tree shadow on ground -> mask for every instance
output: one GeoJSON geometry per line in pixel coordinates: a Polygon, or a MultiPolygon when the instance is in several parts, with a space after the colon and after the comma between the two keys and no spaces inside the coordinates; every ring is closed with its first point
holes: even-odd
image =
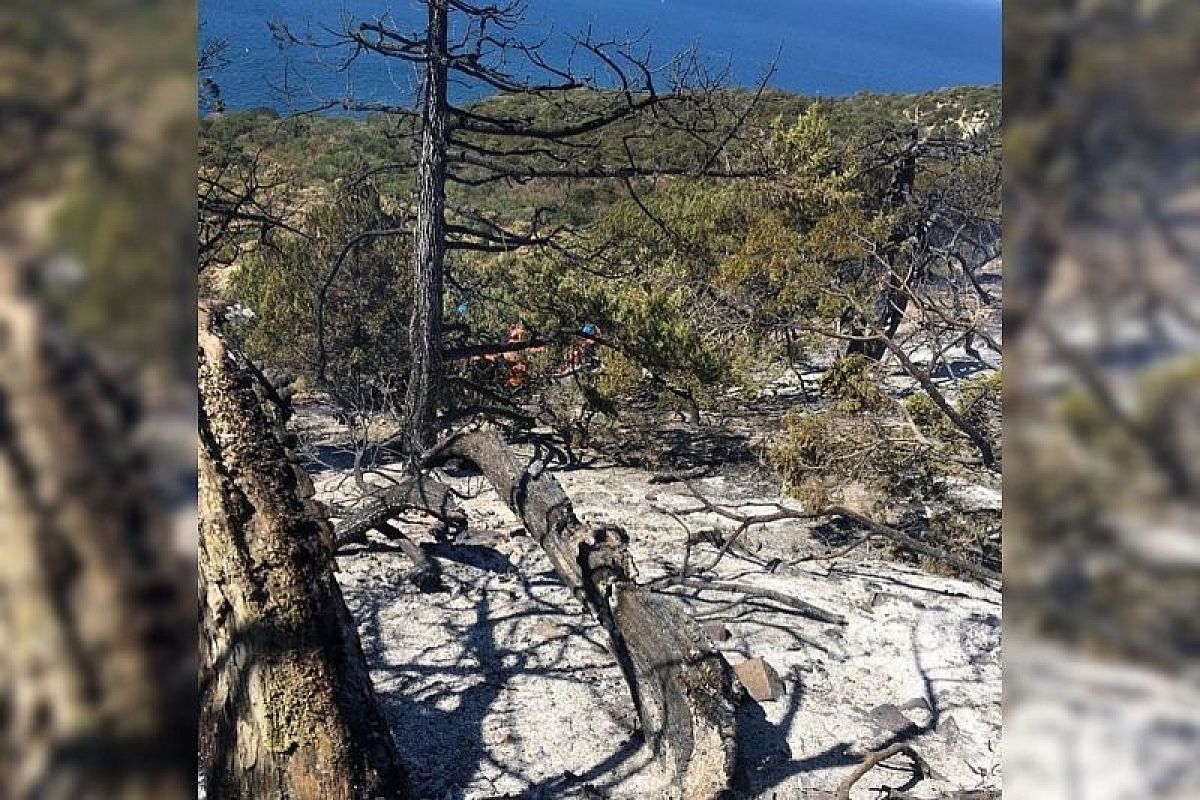
{"type": "Polygon", "coordinates": [[[969,378],[983,371],[993,369],[991,365],[976,359],[950,359],[940,362],[932,371],[930,376],[936,380],[947,379],[955,380],[969,378]]]}
{"type": "MultiPolygon", "coordinates": [[[[617,670],[604,648],[600,626],[583,618],[569,600],[560,603],[548,589],[558,588],[556,579],[519,571],[505,554],[480,544],[422,543],[431,555],[483,572],[514,575],[514,589],[533,602],[516,607],[492,590],[477,586],[470,589],[473,606],[470,622],[439,621],[437,636],[399,662],[386,639],[396,634],[395,625],[383,617],[388,608],[410,597],[416,590],[404,584],[376,583],[353,592],[354,613],[378,695],[401,748],[418,797],[460,798],[468,788],[474,796],[531,798],[605,797],[635,772],[640,743],[631,735],[615,739],[587,770],[547,772],[550,766],[527,756],[507,758],[508,751],[518,755],[525,746],[506,720],[528,712],[505,697],[517,678],[571,682],[589,692],[589,702],[574,711],[578,714],[608,715],[621,720],[623,705],[632,707],[623,691],[605,690],[597,679],[598,670],[617,670]],[[505,634],[515,621],[556,626],[559,631],[533,640],[505,634]],[[568,655],[580,648],[604,653],[598,664],[572,662],[568,655]],[[516,794],[505,794],[515,783],[523,787],[516,794]]],[[[457,567],[454,581],[462,586],[472,578],[457,567]]],[[[444,603],[447,595],[424,595],[421,602],[444,603]]],[[[387,558],[403,558],[399,553],[377,550],[387,558]]]]}
{"type": "Polygon", "coordinates": [[[619,446],[611,442],[603,448],[618,465],[663,470],[686,470],[702,468],[727,470],[736,466],[756,463],[759,459],[759,451],[747,434],[724,427],[710,426],[704,427],[674,425],[650,428],[625,430],[619,446]]]}
{"type": "MultiPolygon", "coordinates": [[[[910,744],[929,733],[939,730],[947,709],[943,708],[934,689],[934,677],[924,663],[915,625],[911,629],[911,650],[914,664],[923,686],[923,699],[929,718],[921,724],[905,719],[905,725],[864,731],[865,737],[861,742],[840,741],[818,752],[796,758],[788,739],[803,701],[804,692],[798,681],[788,698],[788,705],[778,723],[772,723],[762,705],[749,700],[739,709],[739,767],[737,777],[737,788],[740,797],[745,799],[775,797],[772,790],[797,775],[836,770],[848,771],[862,762],[864,743],[869,742],[870,750],[879,751],[898,744],[910,744]]],[[[904,785],[890,787],[890,791],[900,794],[910,790],[923,780],[934,776],[910,773],[904,785]]],[[[983,680],[977,660],[967,658],[975,680],[983,680]]],[[[968,643],[964,643],[964,652],[969,652],[968,643]]]]}

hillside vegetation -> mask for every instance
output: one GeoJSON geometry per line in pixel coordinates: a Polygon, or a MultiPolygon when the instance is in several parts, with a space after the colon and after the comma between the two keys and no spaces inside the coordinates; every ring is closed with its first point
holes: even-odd
{"type": "MultiPolygon", "coordinates": [[[[525,144],[537,164],[618,164],[633,149],[641,161],[663,165],[663,175],[617,180],[465,180],[451,185],[450,223],[487,221],[497,235],[490,246],[451,252],[444,312],[450,373],[444,406],[465,417],[482,413],[552,437],[571,461],[592,449],[658,468],[694,468],[700,461],[695,449],[667,447],[636,435],[675,418],[696,442],[718,429],[742,444],[721,451],[722,464],[755,469],[813,507],[842,502],[889,518],[993,568],[998,567],[998,510],[944,513],[946,497],[956,486],[998,486],[999,424],[998,258],[1000,93],[998,87],[965,87],[917,95],[863,95],[828,101],[768,91],[744,122],[722,163],[743,178],[695,177],[709,152],[683,130],[662,138],[633,124],[616,126],[585,151],[525,144]],[[525,239],[545,235],[545,245],[516,247],[525,239]]],[[[282,117],[262,109],[211,115],[202,122],[202,173],[217,174],[253,163],[290,229],[236,245],[210,288],[244,304],[253,315],[239,327],[247,350],[264,365],[288,372],[300,387],[325,392],[379,444],[405,393],[412,187],[413,123],[382,115],[282,117]]],[[[498,95],[474,108],[534,120],[553,120],[559,109],[542,100],[498,95]]],[[[573,109],[606,102],[601,91],[572,104],[573,109]]],[[[730,91],[730,110],[748,95],[730,91]]]]}

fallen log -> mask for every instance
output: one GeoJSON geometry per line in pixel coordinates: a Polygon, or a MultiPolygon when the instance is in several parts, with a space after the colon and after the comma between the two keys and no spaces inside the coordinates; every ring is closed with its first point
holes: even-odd
{"type": "Polygon", "coordinates": [[[353,542],[365,542],[367,531],[378,529],[405,510],[416,510],[427,514],[451,527],[464,527],[466,522],[466,516],[459,507],[451,490],[443,484],[430,478],[424,476],[417,478],[407,478],[395,485],[379,489],[368,495],[365,502],[340,521],[335,528],[334,540],[336,549],[353,542]]]}
{"type": "Polygon", "coordinates": [[[582,599],[606,629],[639,715],[645,740],[672,769],[683,800],[714,800],[728,795],[735,765],[736,747],[735,685],[732,671],[679,601],[652,593],[635,582],[636,570],[626,545],[629,539],[620,527],[580,522],[560,484],[538,459],[523,465],[495,431],[482,430],[458,435],[437,446],[425,460],[428,465],[456,456],[474,462],[545,552],[559,577],[582,599]]]}
{"type": "Polygon", "coordinates": [[[376,529],[390,540],[395,542],[401,550],[413,562],[414,566],[408,576],[415,585],[423,591],[428,592],[444,589],[441,569],[437,563],[426,554],[419,544],[407,536],[404,532],[387,522],[383,522],[378,525],[376,529]]]}

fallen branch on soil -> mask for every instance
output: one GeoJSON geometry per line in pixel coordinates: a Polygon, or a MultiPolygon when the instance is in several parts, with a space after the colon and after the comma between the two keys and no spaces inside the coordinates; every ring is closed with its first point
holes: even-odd
{"type": "Polygon", "coordinates": [[[807,602],[776,591],[741,583],[714,581],[696,578],[688,578],[681,575],[671,575],[653,582],[654,587],[679,586],[689,588],[741,594],[750,597],[758,597],[778,603],[816,620],[838,625],[846,625],[846,619],[807,602]]]}
{"type": "Polygon", "coordinates": [[[414,567],[408,576],[422,591],[434,591],[443,587],[441,569],[437,562],[430,558],[420,546],[399,529],[386,522],[382,522],[376,526],[376,530],[382,533],[397,544],[400,548],[414,563],[414,567]]]}
{"type": "MultiPolygon", "coordinates": [[[[851,792],[853,788],[866,774],[885,761],[897,755],[906,755],[912,763],[914,773],[913,780],[914,784],[929,776],[931,771],[928,765],[915,749],[909,745],[903,744],[896,744],[878,751],[868,754],[854,771],[840,784],[836,794],[836,800],[850,800],[851,792]]],[[[892,794],[890,789],[885,789],[884,797],[897,797],[892,794]]]]}
{"type": "Polygon", "coordinates": [[[648,481],[649,484],[665,484],[690,481],[707,477],[712,474],[711,468],[705,467],[700,467],[678,472],[672,472],[655,474],[650,477],[648,481]]]}
{"type": "Polygon", "coordinates": [[[467,518],[457,504],[453,492],[445,485],[430,478],[422,476],[417,478],[407,478],[396,485],[378,489],[366,497],[363,504],[339,522],[335,529],[335,547],[339,548],[350,543],[362,543],[366,541],[366,533],[373,529],[378,529],[405,510],[416,510],[427,514],[450,527],[464,527],[467,518]]]}
{"type": "Polygon", "coordinates": [[[424,460],[426,467],[455,455],[475,464],[546,553],[559,577],[576,592],[605,627],[637,709],[646,741],[673,769],[684,800],[714,800],[729,791],[736,759],[735,692],[732,671],[679,601],[655,594],[635,583],[636,570],[626,546],[629,537],[617,526],[581,523],[560,484],[538,459],[523,466],[495,431],[481,430],[453,436],[435,447],[424,460]]]}
{"type": "Polygon", "coordinates": [[[738,528],[726,539],[715,557],[702,571],[711,572],[720,562],[741,536],[752,527],[787,520],[810,520],[828,518],[842,518],[866,530],[868,536],[882,536],[917,553],[946,564],[983,580],[1001,581],[1000,573],[942,549],[922,542],[895,528],[875,521],[857,512],[841,506],[830,506],[808,512],[792,509],[776,503],[769,504],[778,510],[766,514],[747,515],[716,504],[705,497],[690,482],[685,484],[692,495],[701,503],[700,507],[681,510],[675,513],[681,516],[703,513],[710,513],[738,522],[738,528]]]}

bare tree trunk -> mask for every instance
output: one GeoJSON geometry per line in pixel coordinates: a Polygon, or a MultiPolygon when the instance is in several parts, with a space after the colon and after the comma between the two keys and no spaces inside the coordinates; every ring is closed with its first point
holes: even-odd
{"type": "Polygon", "coordinates": [[[442,317],[444,270],[446,247],[445,192],[449,122],[448,91],[448,0],[428,0],[427,55],[421,153],[418,174],[418,198],[413,261],[414,296],[410,324],[412,362],[406,399],[406,430],[410,452],[420,454],[431,442],[433,422],[442,382],[442,317]]]}
{"type": "Polygon", "coordinates": [[[646,741],[672,766],[684,800],[713,800],[727,795],[736,759],[735,693],[731,669],[678,601],[649,592],[635,583],[636,570],[626,546],[627,536],[619,527],[581,523],[557,480],[537,461],[522,467],[495,431],[478,431],[453,438],[437,448],[427,462],[454,455],[475,463],[546,553],[559,577],[581,596],[606,629],[641,719],[646,741]]]}
{"type": "MultiPolygon", "coordinates": [[[[870,312],[871,316],[855,333],[860,336],[868,332],[880,332],[889,339],[894,337],[905,315],[910,299],[910,286],[922,277],[913,270],[903,270],[902,259],[910,261],[916,256],[910,254],[903,256],[903,245],[915,231],[912,222],[904,222],[891,234],[881,258],[887,267],[880,280],[880,291],[870,312]]],[[[913,147],[898,163],[884,202],[886,208],[892,210],[900,208],[911,202],[912,191],[915,182],[917,152],[915,148],[918,132],[913,130],[913,147]]],[[[880,361],[887,349],[881,340],[872,338],[851,340],[847,348],[847,354],[860,354],[874,361],[880,361]]]]}
{"type": "MultiPolygon", "coordinates": [[[[905,315],[910,299],[908,291],[898,274],[898,267],[892,267],[881,280],[882,284],[866,325],[857,329],[855,335],[862,337],[851,341],[847,347],[847,355],[860,354],[874,361],[880,361],[887,350],[886,346],[880,339],[863,336],[868,331],[880,331],[882,336],[889,339],[894,338],[905,315]]],[[[889,252],[895,253],[894,248],[889,248],[889,252]]]]}
{"type": "Polygon", "coordinates": [[[194,797],[196,755],[194,640],[184,632],[196,619],[188,563],[178,547],[172,547],[170,527],[153,503],[154,493],[132,437],[136,416],[123,388],[48,323],[21,287],[26,267],[0,252],[0,521],[0,744],[0,797],[16,800],[170,800],[194,797]]]}
{"type": "Polygon", "coordinates": [[[243,358],[229,349],[219,334],[212,313],[200,313],[200,485],[201,697],[202,757],[211,797],[236,799],[353,800],[408,798],[407,780],[374,694],[358,637],[333,574],[332,530],[313,494],[312,483],[281,442],[282,415],[243,358]]]}

